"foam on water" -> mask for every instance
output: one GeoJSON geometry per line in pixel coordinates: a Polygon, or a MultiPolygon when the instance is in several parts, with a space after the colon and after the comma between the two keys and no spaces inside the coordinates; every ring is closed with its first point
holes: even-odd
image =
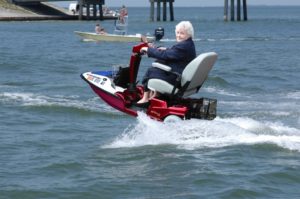
{"type": "MultiPolygon", "coordinates": [[[[176,42],[176,39],[174,38],[169,39],[171,38],[163,38],[165,39],[161,39],[160,42],[173,42],[171,43],[176,42]]],[[[194,38],[193,40],[194,42],[203,41],[203,39],[198,38],[194,38]]]]}
{"type": "MultiPolygon", "coordinates": [[[[276,37],[278,38],[262,37],[238,37],[234,38],[196,38],[192,39],[196,42],[203,41],[213,42],[220,41],[229,41],[227,42],[236,41],[261,41],[278,40],[286,40],[286,38],[282,38],[276,37]]],[[[165,38],[160,40],[162,42],[176,42],[176,39],[174,38],[165,38]]],[[[293,39],[295,40],[295,38],[290,38],[293,39]]]]}
{"type": "Polygon", "coordinates": [[[219,89],[215,87],[209,86],[211,87],[208,87],[202,88],[202,91],[210,93],[218,94],[228,96],[242,96],[241,94],[237,92],[233,93],[234,92],[227,91],[224,89],[219,89]]]}
{"type": "Polygon", "coordinates": [[[299,100],[300,98],[300,91],[297,91],[293,92],[289,92],[286,96],[287,98],[292,99],[299,100]]]}
{"type": "MultiPolygon", "coordinates": [[[[194,42],[200,42],[204,41],[213,42],[221,41],[224,42],[240,42],[257,41],[278,41],[285,40],[288,38],[282,37],[262,37],[237,37],[235,38],[193,38],[194,42]]],[[[165,39],[161,39],[160,42],[176,42],[176,39],[174,38],[163,38],[165,39]]],[[[299,40],[299,38],[293,37],[289,38],[287,39],[289,40],[299,40]]]]}
{"type": "Polygon", "coordinates": [[[137,124],[130,126],[119,136],[112,142],[102,147],[105,148],[136,147],[150,145],[161,145],[166,144],[177,145],[178,147],[191,150],[201,148],[215,148],[238,145],[250,145],[270,143],[286,149],[300,151],[300,130],[295,128],[289,127],[282,124],[270,122],[262,122],[249,118],[217,118],[213,121],[199,120],[195,119],[166,124],[161,122],[155,121],[149,118],[143,113],[139,113],[137,120],[137,124]]]}
{"type": "Polygon", "coordinates": [[[61,95],[49,96],[39,94],[22,92],[5,92],[0,94],[0,103],[23,106],[40,107],[54,107],[52,106],[61,107],[72,108],[91,111],[112,113],[121,114],[120,112],[107,105],[104,103],[99,102],[99,98],[95,97],[86,101],[82,101],[78,96],[65,96],[61,95]]]}

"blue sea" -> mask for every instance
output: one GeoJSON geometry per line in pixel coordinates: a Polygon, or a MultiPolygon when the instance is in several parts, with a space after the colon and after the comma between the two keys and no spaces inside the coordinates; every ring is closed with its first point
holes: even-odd
{"type": "MultiPolygon", "coordinates": [[[[211,121],[193,119],[170,124],[165,124],[150,119],[141,111],[137,118],[126,115],[112,108],[95,95],[87,84],[80,78],[80,74],[87,71],[108,70],[117,65],[128,65],[132,47],[137,43],[116,43],[83,41],[74,31],[93,31],[97,21],[30,21],[0,22],[0,199],[47,199],[60,198],[85,199],[92,198],[119,199],[171,199],[228,198],[232,199],[249,198],[299,198],[300,194],[300,21],[300,7],[259,7],[248,7],[248,22],[223,22],[223,7],[175,8],[175,21],[157,22],[149,22],[149,8],[129,8],[129,34],[153,34],[155,28],[162,26],[165,30],[165,38],[156,44],[160,46],[172,46],[175,42],[174,27],[180,20],[190,20],[195,27],[195,41],[197,53],[213,51],[218,53],[219,57],[207,80],[196,97],[206,97],[218,99],[217,118],[211,121]]],[[[140,79],[153,60],[145,56],[141,62],[140,79]]],[[[113,32],[113,20],[99,22],[109,32],[113,32]]]]}

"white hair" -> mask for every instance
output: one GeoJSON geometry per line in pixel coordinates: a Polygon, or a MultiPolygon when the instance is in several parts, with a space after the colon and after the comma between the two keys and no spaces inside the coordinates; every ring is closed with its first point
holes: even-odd
{"type": "Polygon", "coordinates": [[[177,24],[175,29],[175,33],[176,35],[176,30],[180,29],[180,28],[184,29],[191,38],[194,38],[194,29],[190,21],[181,21],[181,22],[177,24]]]}

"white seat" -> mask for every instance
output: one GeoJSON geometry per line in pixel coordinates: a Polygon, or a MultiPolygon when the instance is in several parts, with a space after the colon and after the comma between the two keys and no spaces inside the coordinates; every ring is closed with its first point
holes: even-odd
{"type": "MultiPolygon", "coordinates": [[[[201,54],[193,60],[185,67],[177,85],[173,85],[163,80],[159,79],[149,79],[148,84],[148,88],[151,90],[156,91],[162,94],[167,94],[172,96],[176,95],[179,97],[185,97],[197,93],[200,88],[206,79],[217,58],[217,54],[214,52],[210,52],[201,54]]],[[[169,66],[153,63],[153,66],[161,69],[167,71],[171,70],[169,66]]]]}
{"type": "Polygon", "coordinates": [[[119,17],[119,19],[115,21],[115,25],[114,34],[125,35],[127,34],[128,20],[128,15],[126,16],[124,16],[122,21],[119,17]]]}

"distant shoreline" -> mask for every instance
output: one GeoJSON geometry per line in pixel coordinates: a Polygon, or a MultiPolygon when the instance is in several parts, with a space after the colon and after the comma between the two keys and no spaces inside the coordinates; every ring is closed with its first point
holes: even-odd
{"type": "MultiPolygon", "coordinates": [[[[78,20],[78,16],[72,14],[68,12],[68,9],[59,4],[55,3],[49,3],[43,2],[43,4],[49,6],[49,8],[53,8],[58,10],[65,15],[43,15],[35,13],[20,6],[10,3],[9,3],[5,0],[0,0],[0,21],[26,21],[47,20],[78,20]]],[[[247,5],[252,8],[257,7],[261,7],[265,8],[272,7],[300,7],[299,5],[291,6],[293,5],[247,5]]],[[[202,8],[218,8],[223,9],[223,6],[197,6],[197,7],[202,8]]],[[[177,6],[173,8],[175,9],[194,8],[196,8],[192,6],[177,6]]],[[[128,6],[128,8],[148,8],[148,6],[134,6],[132,7],[128,6]]],[[[112,18],[108,18],[106,19],[110,19],[112,18]]]]}
{"type": "MultiPolygon", "coordinates": [[[[0,0],[0,21],[28,21],[49,20],[78,20],[79,16],[72,13],[66,8],[58,6],[58,5],[52,3],[42,2],[41,5],[45,11],[46,8],[47,12],[44,13],[46,14],[39,14],[27,9],[24,7],[13,4],[6,2],[6,0],[0,0]],[[51,14],[48,13],[50,12],[51,14]]],[[[104,16],[102,20],[115,20],[115,17],[108,16],[104,16]]],[[[86,15],[83,15],[83,19],[85,19],[86,15]]],[[[99,19],[94,19],[97,20],[101,20],[99,19]]]]}
{"type": "Polygon", "coordinates": [[[43,15],[35,13],[20,6],[6,2],[6,0],[0,0],[0,21],[22,21],[31,20],[29,21],[36,20],[74,20],[78,18],[77,16],[71,15],[66,10],[62,8],[58,8],[57,6],[47,3],[42,3],[46,6],[49,6],[49,10],[50,8],[54,8],[58,10],[62,13],[65,14],[60,16],[56,15],[43,15]]]}
{"type": "Polygon", "coordinates": [[[70,16],[53,16],[41,15],[20,10],[11,9],[3,8],[0,7],[0,21],[25,21],[30,20],[28,21],[41,20],[69,20],[74,20],[78,19],[78,17],[69,15],[70,16]]]}

